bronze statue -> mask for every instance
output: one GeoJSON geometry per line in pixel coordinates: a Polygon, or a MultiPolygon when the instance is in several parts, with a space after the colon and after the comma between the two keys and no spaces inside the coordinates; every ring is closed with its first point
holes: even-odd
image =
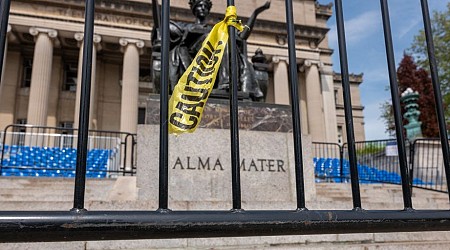
{"type": "Polygon", "coordinates": [[[257,83],[263,94],[264,98],[262,101],[265,101],[265,96],[266,98],[267,94],[269,79],[268,69],[269,65],[268,65],[266,56],[264,55],[262,50],[259,48],[255,51],[255,55],[252,57],[253,69],[254,67],[255,76],[257,83]]]}
{"type": "MultiPolygon", "coordinates": [[[[190,7],[196,19],[195,23],[173,22],[172,20],[169,25],[170,29],[170,44],[169,77],[170,91],[172,91],[178,80],[190,64],[200,48],[204,40],[210,31],[212,27],[205,23],[213,3],[209,0],[189,0],[190,7]]],[[[254,69],[251,62],[247,59],[247,46],[246,41],[251,32],[257,17],[259,14],[270,7],[270,1],[264,5],[256,9],[248,21],[245,30],[239,33],[237,42],[238,46],[239,82],[239,90],[247,94],[255,101],[263,101],[265,96],[259,86],[254,69]]],[[[160,87],[160,48],[161,40],[158,34],[159,20],[158,7],[153,8],[156,30],[155,28],[152,35],[153,55],[153,81],[155,84],[155,88],[159,93],[160,87]]],[[[218,76],[215,83],[214,88],[220,90],[228,90],[230,82],[228,57],[224,56],[218,76]]]]}

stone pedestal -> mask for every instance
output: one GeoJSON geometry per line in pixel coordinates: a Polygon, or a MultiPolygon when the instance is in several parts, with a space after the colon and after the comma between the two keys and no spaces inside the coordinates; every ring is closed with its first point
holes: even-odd
{"type": "MultiPolygon", "coordinates": [[[[169,137],[169,208],[171,203],[183,201],[195,203],[203,209],[231,209],[231,164],[229,131],[220,129],[198,129],[195,133],[169,137]]],[[[294,155],[292,137],[291,133],[240,131],[240,160],[242,199],[244,209],[295,209],[296,200],[294,155]]],[[[138,125],[138,143],[137,184],[139,191],[139,200],[158,200],[159,146],[159,126],[153,125],[138,125]]],[[[303,136],[303,153],[306,197],[307,202],[313,200],[315,196],[314,170],[310,148],[310,136],[303,136]]]]}
{"type": "MultiPolygon", "coordinates": [[[[240,166],[243,209],[296,209],[295,169],[291,115],[289,106],[242,102],[239,104],[240,136],[240,166]]],[[[176,206],[180,202],[187,202],[190,210],[203,209],[231,209],[231,149],[230,140],[228,102],[211,99],[204,109],[204,117],[199,128],[193,134],[184,134],[177,136],[169,135],[169,206],[176,206]]],[[[155,117],[159,112],[159,102],[155,97],[148,100],[147,117],[147,125],[138,125],[137,172],[137,183],[140,200],[158,200],[159,146],[159,118],[155,117]]],[[[302,135],[303,158],[306,200],[310,201],[315,199],[315,187],[314,168],[312,160],[310,136],[302,135]]]]}

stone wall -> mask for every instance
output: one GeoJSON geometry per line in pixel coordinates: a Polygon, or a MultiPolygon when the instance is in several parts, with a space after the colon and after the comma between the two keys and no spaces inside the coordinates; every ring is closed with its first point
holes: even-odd
{"type": "MultiPolygon", "coordinates": [[[[204,209],[231,209],[231,173],[230,134],[229,130],[221,129],[198,129],[195,133],[176,136],[169,135],[169,202],[188,201],[212,205],[204,209]]],[[[260,209],[295,209],[295,170],[292,133],[283,133],[240,130],[240,143],[241,181],[243,208],[260,209]]],[[[140,200],[158,200],[159,146],[159,125],[140,125],[138,129],[138,149],[137,178],[138,196],[140,200]]],[[[306,199],[313,200],[315,196],[314,168],[312,162],[310,136],[303,136],[303,153],[306,199]]]]}

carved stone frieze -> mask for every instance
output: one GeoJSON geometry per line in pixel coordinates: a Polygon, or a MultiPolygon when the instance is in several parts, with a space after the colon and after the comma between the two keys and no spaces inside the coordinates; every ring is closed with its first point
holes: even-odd
{"type": "MultiPolygon", "coordinates": [[[[133,29],[150,30],[153,26],[151,4],[132,1],[122,1],[104,0],[102,1],[97,1],[95,17],[96,25],[106,25],[110,27],[132,27],[133,29]]],[[[84,17],[84,6],[83,1],[71,0],[55,1],[57,0],[47,0],[48,4],[37,3],[35,4],[22,0],[17,0],[11,10],[12,15],[16,14],[41,17],[45,16],[55,18],[61,18],[61,20],[68,20],[81,21],[84,17]]],[[[324,39],[329,29],[317,26],[295,24],[295,35],[297,39],[318,44],[324,39]]],[[[287,35],[285,22],[262,19],[255,24],[254,33],[260,33],[269,34],[282,37],[287,35]]],[[[176,7],[171,8],[171,16],[173,16],[175,21],[188,22],[192,22],[192,14],[187,5],[185,9],[176,7]]],[[[223,13],[211,13],[210,24],[214,24],[218,20],[223,19],[223,13]]]]}

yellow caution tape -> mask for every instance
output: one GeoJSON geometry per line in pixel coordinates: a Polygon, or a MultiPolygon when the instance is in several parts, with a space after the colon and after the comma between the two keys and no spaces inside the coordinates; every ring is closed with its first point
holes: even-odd
{"type": "Polygon", "coordinates": [[[228,6],[224,20],[216,24],[206,38],[197,54],[190,65],[181,77],[175,87],[169,102],[169,133],[177,134],[194,132],[200,122],[205,104],[213,88],[214,84],[222,59],[228,39],[228,26],[230,25],[241,31],[245,28],[237,18],[235,6],[228,6]]]}

